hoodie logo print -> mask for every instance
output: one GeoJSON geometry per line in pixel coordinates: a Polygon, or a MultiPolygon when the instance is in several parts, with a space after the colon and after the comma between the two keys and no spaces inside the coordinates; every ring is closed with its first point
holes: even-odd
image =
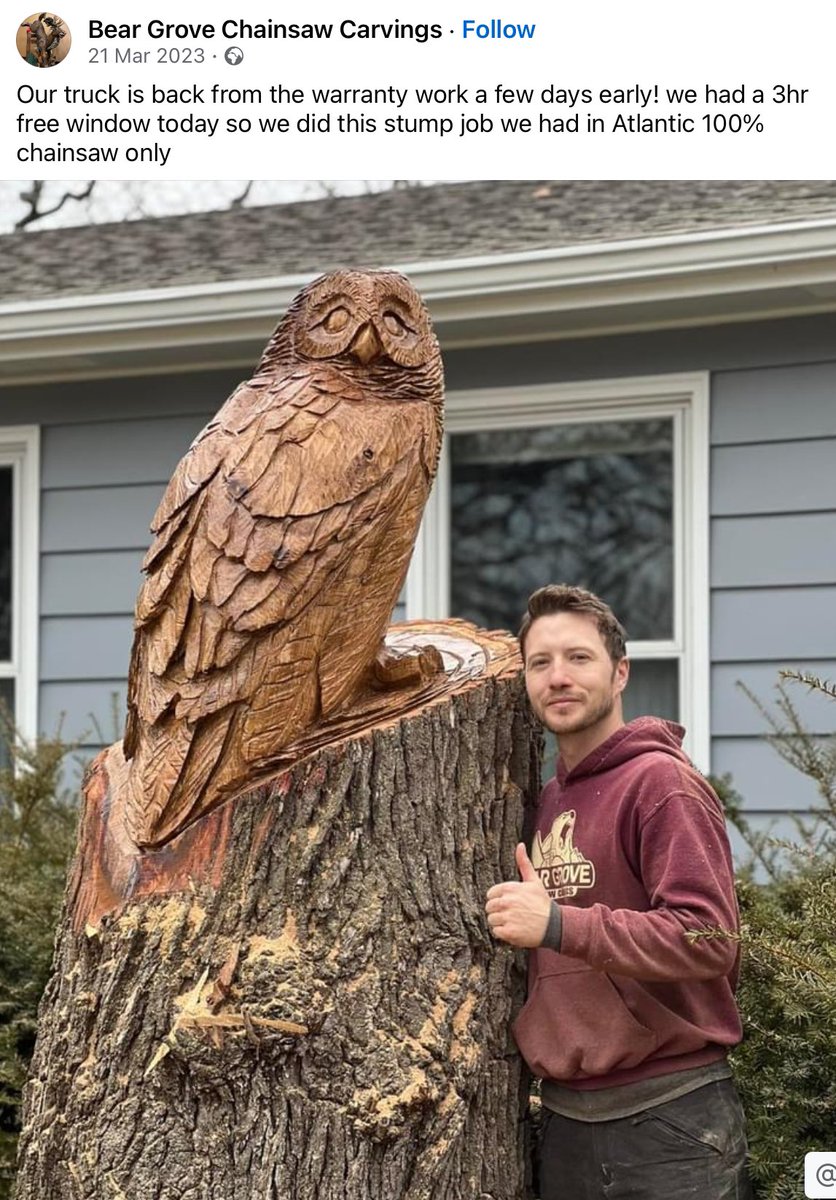
{"type": "Polygon", "coordinates": [[[566,810],[556,817],[548,834],[544,838],[538,830],[533,839],[531,860],[543,884],[553,899],[558,899],[575,896],[580,888],[593,888],[595,881],[595,867],[574,844],[574,833],[576,814],[574,810],[566,810]]]}

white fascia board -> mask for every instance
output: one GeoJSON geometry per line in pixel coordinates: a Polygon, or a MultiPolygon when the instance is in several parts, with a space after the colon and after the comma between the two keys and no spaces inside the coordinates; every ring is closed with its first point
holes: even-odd
{"type": "Polygon", "coordinates": [[[446,301],[473,298],[503,297],[505,312],[516,307],[511,298],[544,289],[585,288],[646,285],[649,295],[655,289],[664,289],[666,280],[680,291],[715,291],[714,285],[704,280],[718,272],[727,275],[726,287],[746,287],[745,273],[754,269],[789,267],[797,269],[799,279],[808,277],[815,265],[836,261],[836,219],[816,223],[727,230],[608,243],[596,243],[487,258],[418,263],[402,268],[421,281],[422,294],[431,300],[435,294],[446,301]]]}
{"type": "MultiPolygon", "coordinates": [[[[821,311],[836,308],[836,218],[821,221],[715,231],[566,247],[505,255],[397,264],[413,281],[427,301],[445,348],[525,338],[525,320],[541,314],[572,314],[571,325],[550,327],[550,337],[573,336],[821,311]],[[496,322],[516,318],[506,335],[496,322]],[[717,298],[716,311],[706,311],[706,298],[717,298]]],[[[14,376],[31,380],[49,374],[49,359],[60,360],[68,375],[97,373],[91,359],[106,353],[113,368],[113,356],[163,348],[173,349],[198,366],[201,346],[240,348],[247,341],[262,342],[297,291],[313,276],[297,275],[71,297],[48,298],[0,305],[0,368],[8,381],[14,376]],[[79,359],[77,372],[68,360],[79,359]]]]}

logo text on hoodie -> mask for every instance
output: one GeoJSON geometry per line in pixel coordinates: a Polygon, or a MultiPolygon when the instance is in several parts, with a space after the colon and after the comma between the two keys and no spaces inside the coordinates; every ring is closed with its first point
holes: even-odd
{"type": "Polygon", "coordinates": [[[532,849],[531,860],[543,884],[553,899],[559,899],[576,895],[579,889],[593,887],[595,883],[595,867],[574,844],[575,810],[566,810],[556,817],[548,834],[544,838],[539,831],[535,833],[532,849]]]}

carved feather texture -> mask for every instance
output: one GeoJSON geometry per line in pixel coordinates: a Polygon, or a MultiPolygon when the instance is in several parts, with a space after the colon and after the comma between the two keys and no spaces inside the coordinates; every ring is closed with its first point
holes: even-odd
{"type": "Polygon", "coordinates": [[[138,845],[160,845],[244,784],[262,763],[351,700],[370,670],[403,583],[440,452],[443,397],[441,358],[425,307],[407,280],[393,272],[344,272],[322,277],[300,293],[276,330],[252,379],[238,387],[181,460],[152,520],[154,540],[143,564],[147,577],[137,600],[124,749],[128,764],[128,825],[138,845]]]}

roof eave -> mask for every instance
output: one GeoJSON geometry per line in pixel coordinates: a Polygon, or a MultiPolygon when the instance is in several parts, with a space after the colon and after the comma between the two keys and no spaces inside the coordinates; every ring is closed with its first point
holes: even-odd
{"type": "MultiPolygon", "coordinates": [[[[795,315],[836,309],[836,219],[591,244],[485,257],[393,264],[408,274],[427,301],[444,348],[582,336],[795,315]]],[[[7,383],[200,368],[250,362],[297,291],[314,276],[305,274],[71,297],[56,297],[0,305],[0,378],[7,383]]]]}

